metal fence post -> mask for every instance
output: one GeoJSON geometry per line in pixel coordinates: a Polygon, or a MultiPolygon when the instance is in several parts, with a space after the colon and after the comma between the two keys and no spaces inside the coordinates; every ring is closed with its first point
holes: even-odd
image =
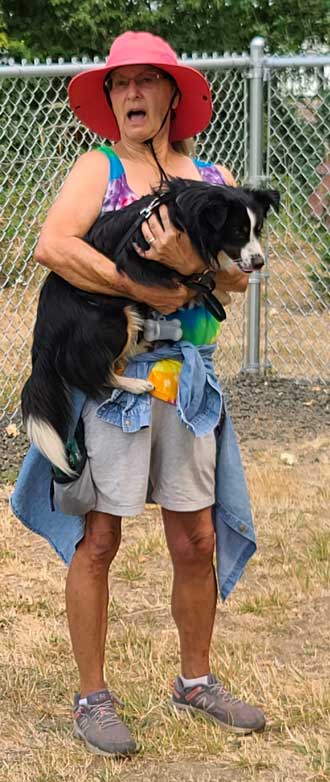
{"type": "MultiPolygon", "coordinates": [[[[250,51],[250,85],[249,108],[249,144],[248,175],[249,183],[254,187],[260,186],[262,180],[263,166],[263,75],[264,41],[263,37],[256,37],[251,40],[250,51]]],[[[247,309],[247,349],[244,369],[248,372],[258,372],[260,368],[260,310],[261,288],[261,272],[253,272],[249,279],[247,309]]]]}

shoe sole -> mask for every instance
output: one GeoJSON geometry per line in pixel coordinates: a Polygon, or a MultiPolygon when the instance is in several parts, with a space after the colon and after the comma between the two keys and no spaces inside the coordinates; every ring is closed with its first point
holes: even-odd
{"type": "Polygon", "coordinates": [[[212,722],[230,732],[242,735],[248,735],[254,732],[259,733],[264,731],[265,725],[259,728],[244,728],[228,724],[220,720],[211,714],[207,713],[207,712],[192,706],[178,703],[175,703],[172,699],[168,702],[172,709],[188,712],[192,714],[199,714],[207,720],[212,722]]]}
{"type": "Polygon", "coordinates": [[[73,728],[73,733],[74,737],[84,742],[86,747],[91,753],[95,754],[110,757],[126,757],[135,754],[140,750],[140,746],[136,744],[134,749],[120,750],[106,751],[90,743],[79,729],[75,722],[73,728]]]}

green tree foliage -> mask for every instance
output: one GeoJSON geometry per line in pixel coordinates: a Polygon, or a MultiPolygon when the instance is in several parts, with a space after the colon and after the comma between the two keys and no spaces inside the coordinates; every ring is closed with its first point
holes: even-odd
{"type": "Polygon", "coordinates": [[[17,57],[70,57],[74,55],[105,56],[114,37],[128,29],[146,29],[163,36],[169,40],[178,52],[207,51],[235,51],[240,52],[247,49],[251,38],[256,34],[265,36],[270,51],[275,52],[297,51],[305,40],[313,42],[330,42],[330,0],[263,0],[0,0],[0,50],[17,57]]]}

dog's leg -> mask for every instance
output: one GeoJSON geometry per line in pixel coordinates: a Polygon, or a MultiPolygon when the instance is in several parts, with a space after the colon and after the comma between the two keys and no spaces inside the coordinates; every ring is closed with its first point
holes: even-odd
{"type": "MultiPolygon", "coordinates": [[[[115,369],[120,369],[125,367],[129,359],[140,353],[145,352],[149,344],[144,340],[138,341],[138,336],[143,329],[144,325],[144,318],[139,314],[134,306],[127,306],[124,310],[127,320],[127,342],[122,352],[115,363],[115,369]]],[[[153,390],[153,385],[149,381],[136,378],[131,378],[116,374],[115,372],[111,372],[109,378],[109,384],[114,388],[122,389],[137,394],[141,394],[153,390]]]]}
{"type": "MultiPolygon", "coordinates": [[[[125,364],[129,358],[132,357],[138,353],[143,352],[147,345],[143,340],[138,341],[139,334],[144,330],[144,319],[134,306],[126,306],[124,310],[127,321],[127,339],[126,344],[118,360],[125,359],[125,364]]],[[[117,364],[118,358],[116,362],[117,364]]]]}

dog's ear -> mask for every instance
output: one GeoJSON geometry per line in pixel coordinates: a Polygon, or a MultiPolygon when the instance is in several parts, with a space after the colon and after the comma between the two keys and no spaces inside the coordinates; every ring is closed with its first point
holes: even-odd
{"type": "Polygon", "coordinates": [[[215,199],[211,199],[207,207],[202,211],[201,215],[201,219],[212,229],[218,233],[223,227],[227,219],[228,213],[228,205],[226,204],[224,199],[217,198],[215,199]]]}
{"type": "Polygon", "coordinates": [[[274,189],[259,189],[253,190],[251,192],[253,196],[262,207],[265,217],[271,207],[275,209],[276,213],[280,212],[279,211],[280,203],[280,195],[278,191],[274,189]]]}
{"type": "MultiPolygon", "coordinates": [[[[175,200],[180,212],[186,213],[190,216],[190,220],[194,222],[195,227],[198,225],[206,226],[214,230],[221,230],[227,218],[228,212],[228,207],[226,203],[225,195],[221,193],[212,193],[213,186],[207,194],[207,197],[202,200],[196,196],[192,199],[188,189],[178,195],[175,200]]],[[[178,214],[175,219],[180,220],[178,214]]],[[[216,190],[220,191],[220,187],[216,190]]]]}

